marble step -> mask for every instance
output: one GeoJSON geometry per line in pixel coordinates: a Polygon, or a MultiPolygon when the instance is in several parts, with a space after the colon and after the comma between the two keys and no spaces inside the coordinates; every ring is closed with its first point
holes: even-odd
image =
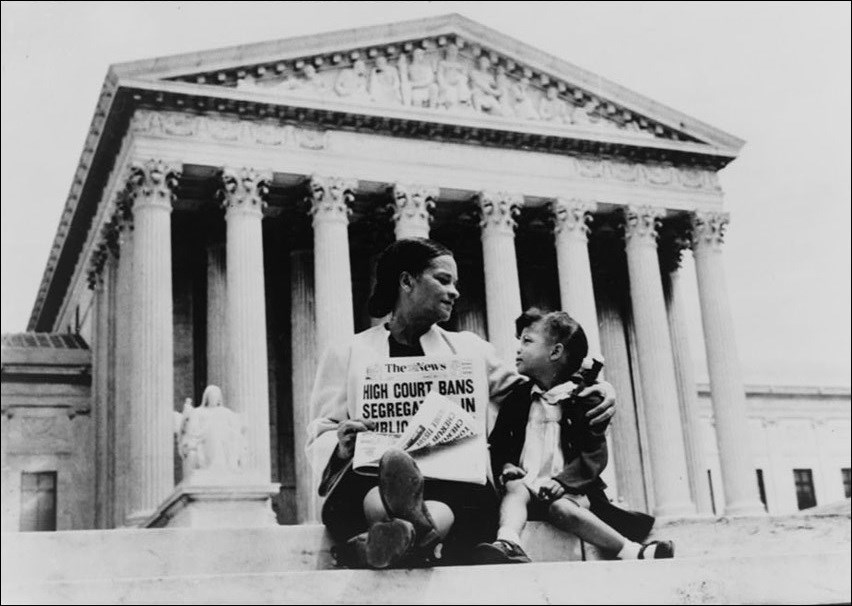
{"type": "Polygon", "coordinates": [[[430,569],[377,571],[359,570],[323,570],[276,572],[251,572],[69,581],[19,580],[3,583],[2,604],[178,604],[182,603],[215,604],[346,604],[351,603],[374,604],[543,604],[547,603],[588,604],[620,603],[645,604],[745,603],[827,604],[850,603],[850,554],[848,549],[840,552],[767,554],[761,556],[693,557],[654,561],[559,562],[487,566],[441,567],[430,569]]]}
{"type": "MultiPolygon", "coordinates": [[[[331,543],[320,524],[263,528],[105,530],[44,533],[3,533],[0,573],[4,582],[8,579],[53,581],[255,573],[260,574],[331,569],[333,561],[329,551],[331,543]]],[[[673,520],[659,523],[651,537],[675,540],[677,558],[837,551],[850,548],[852,524],[847,511],[823,515],[816,514],[758,518],[673,520]]],[[[534,562],[557,562],[607,559],[593,547],[541,523],[529,523],[524,534],[524,545],[534,562]]]]}

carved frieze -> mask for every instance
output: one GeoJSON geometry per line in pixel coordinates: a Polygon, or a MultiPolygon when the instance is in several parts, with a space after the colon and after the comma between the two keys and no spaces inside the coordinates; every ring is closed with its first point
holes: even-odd
{"type": "MultiPolygon", "coordinates": [[[[285,125],[270,121],[236,120],[220,116],[187,115],[176,112],[141,109],[136,111],[132,124],[134,132],[145,135],[187,138],[199,141],[223,142],[299,149],[320,150],[329,149],[328,131],[285,125]]],[[[571,160],[575,176],[592,180],[610,179],[626,183],[683,190],[718,192],[720,188],[716,173],[711,170],[695,168],[684,168],[660,164],[631,162],[626,160],[604,159],[584,154],[571,160]]],[[[486,104],[484,95],[477,97],[475,86],[471,98],[473,104],[486,104]]],[[[498,113],[504,109],[493,109],[498,113]]]]}
{"type": "Polygon", "coordinates": [[[138,134],[187,138],[202,141],[238,143],[248,145],[279,146],[296,149],[310,149],[315,150],[327,148],[327,132],[314,129],[298,128],[291,125],[282,125],[277,122],[238,120],[217,116],[190,115],[177,112],[140,109],[135,112],[130,130],[138,134]]]}

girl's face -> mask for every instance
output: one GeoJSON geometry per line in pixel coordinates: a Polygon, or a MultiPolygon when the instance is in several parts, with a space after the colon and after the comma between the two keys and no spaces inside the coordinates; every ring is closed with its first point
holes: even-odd
{"type": "Polygon", "coordinates": [[[546,332],[541,322],[537,322],[524,328],[520,336],[516,358],[516,366],[519,373],[534,379],[540,377],[551,369],[553,363],[552,356],[554,349],[550,336],[546,332]]]}
{"type": "Polygon", "coordinates": [[[457,289],[458,274],[456,262],[451,255],[442,255],[432,259],[429,264],[418,276],[413,277],[409,274],[403,274],[403,287],[408,294],[411,306],[423,317],[433,323],[446,321],[450,318],[454,304],[460,295],[457,289]]]}

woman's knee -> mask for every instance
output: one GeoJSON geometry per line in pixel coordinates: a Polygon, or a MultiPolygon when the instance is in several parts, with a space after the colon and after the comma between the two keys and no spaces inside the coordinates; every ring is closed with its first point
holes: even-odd
{"type": "Polygon", "coordinates": [[[455,521],[455,516],[451,508],[445,503],[441,501],[429,500],[425,501],[425,503],[436,529],[441,536],[445,538],[451,529],[455,521]]]}
{"type": "Polygon", "coordinates": [[[389,521],[390,518],[382,502],[378,487],[372,487],[364,497],[363,502],[363,508],[365,517],[367,521],[368,525],[378,522],[389,521]]]}

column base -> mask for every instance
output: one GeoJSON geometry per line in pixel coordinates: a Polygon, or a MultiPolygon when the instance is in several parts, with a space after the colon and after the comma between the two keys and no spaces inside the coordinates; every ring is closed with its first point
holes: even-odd
{"type": "Polygon", "coordinates": [[[271,498],[279,492],[280,484],[264,482],[257,478],[242,474],[224,475],[220,473],[208,474],[205,470],[194,473],[189,480],[178,485],[174,491],[154,513],[147,518],[142,526],[149,528],[178,527],[205,528],[277,526],[277,522],[271,506],[271,498]]]}
{"type": "Polygon", "coordinates": [[[123,528],[137,528],[144,527],[147,520],[154,514],[154,510],[148,510],[146,511],[140,511],[132,512],[126,516],[124,523],[123,528]]]}
{"type": "Polygon", "coordinates": [[[682,503],[675,503],[662,506],[658,506],[654,508],[654,516],[658,519],[673,519],[693,518],[698,515],[695,505],[691,502],[686,502],[682,503]]]}
{"type": "Polygon", "coordinates": [[[724,517],[760,517],[768,515],[762,503],[758,501],[757,502],[749,501],[743,501],[727,505],[726,504],[724,511],[724,517]]]}
{"type": "Polygon", "coordinates": [[[712,514],[704,513],[692,513],[687,515],[673,516],[655,516],[655,523],[654,528],[675,524],[684,523],[712,522],[721,518],[712,514]]]}

